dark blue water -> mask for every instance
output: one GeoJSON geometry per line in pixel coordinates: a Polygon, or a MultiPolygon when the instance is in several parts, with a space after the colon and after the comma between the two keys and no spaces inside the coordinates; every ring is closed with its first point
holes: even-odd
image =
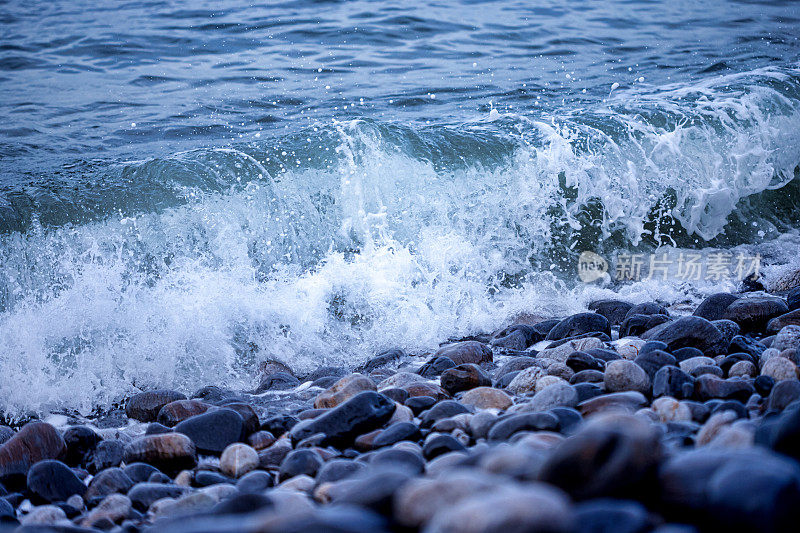
{"type": "Polygon", "coordinates": [[[800,3],[741,1],[422,1],[164,2],[0,1],[0,386],[7,409],[84,408],[125,395],[137,382],[188,388],[212,382],[245,386],[259,360],[277,358],[298,366],[355,362],[386,346],[426,349],[449,336],[493,328],[518,312],[551,312],[579,304],[568,279],[578,251],[673,245],[697,248],[759,243],[793,233],[800,221],[797,169],[800,158],[800,3]]]}

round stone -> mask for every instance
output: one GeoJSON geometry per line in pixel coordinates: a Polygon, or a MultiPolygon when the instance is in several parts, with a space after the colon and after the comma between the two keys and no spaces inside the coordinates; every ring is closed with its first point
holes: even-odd
{"type": "Polygon", "coordinates": [[[779,356],[777,357],[773,357],[766,361],[766,362],[762,368],[761,375],[769,376],[777,381],[790,380],[797,380],[797,366],[789,360],[779,356]]]}
{"type": "Polygon", "coordinates": [[[610,392],[637,391],[647,395],[650,391],[650,380],[646,372],[640,366],[633,362],[625,359],[612,361],[607,365],[604,377],[604,385],[606,390],[610,392]]]}
{"type": "Polygon", "coordinates": [[[377,389],[375,384],[369,377],[359,374],[352,374],[342,378],[331,387],[317,396],[314,402],[314,407],[319,408],[330,408],[335,407],[359,393],[367,390],[376,391],[377,389]]]}
{"type": "Polygon", "coordinates": [[[247,473],[255,469],[259,466],[259,460],[258,453],[251,447],[245,444],[239,443],[235,443],[228,446],[223,452],[220,459],[220,468],[223,473],[234,478],[238,478],[247,473]]]}

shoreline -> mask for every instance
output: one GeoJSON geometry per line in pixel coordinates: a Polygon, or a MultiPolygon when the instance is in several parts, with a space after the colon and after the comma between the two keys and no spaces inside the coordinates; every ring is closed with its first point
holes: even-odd
{"type": "Polygon", "coordinates": [[[597,531],[613,523],[614,531],[712,531],[724,527],[736,530],[788,531],[795,523],[800,495],[800,452],[796,446],[800,428],[800,288],[780,297],[760,292],[711,294],[689,315],[675,315],[655,301],[636,305],[613,299],[591,302],[590,311],[546,321],[531,316],[499,331],[446,343],[430,356],[414,356],[393,349],[371,358],[354,372],[326,366],[299,378],[280,362],[263,363],[260,385],[248,394],[207,385],[191,396],[165,389],[141,392],[98,417],[79,420],[61,415],[0,430],[0,529],[44,524],[81,531],[303,531],[329,528],[336,531],[597,531]]]}

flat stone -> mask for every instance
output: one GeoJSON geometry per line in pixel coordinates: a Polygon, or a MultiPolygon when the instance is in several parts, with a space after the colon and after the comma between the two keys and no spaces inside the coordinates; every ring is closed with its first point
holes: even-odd
{"type": "Polygon", "coordinates": [[[744,402],[756,391],[749,381],[739,378],[732,378],[725,380],[719,378],[708,374],[705,374],[698,377],[695,382],[695,395],[698,400],[705,401],[717,398],[722,399],[735,399],[744,402]]]}
{"type": "Polygon", "coordinates": [[[166,471],[177,471],[194,467],[196,463],[196,448],[192,441],[186,436],[178,433],[145,436],[135,439],[126,445],[124,455],[125,463],[143,462],[166,471]]]}
{"type": "Polygon", "coordinates": [[[330,408],[335,407],[359,393],[367,390],[376,391],[377,389],[375,384],[369,377],[359,374],[352,374],[342,378],[331,387],[317,396],[314,402],[314,407],[319,408],[330,408]]]}
{"type": "Polygon", "coordinates": [[[493,358],[491,349],[484,344],[476,341],[465,341],[448,345],[441,348],[434,355],[447,357],[453,361],[456,365],[467,363],[481,364],[482,363],[492,362],[493,358]]]}
{"type": "Polygon", "coordinates": [[[434,515],[425,531],[429,533],[470,533],[544,531],[556,533],[573,531],[575,525],[571,512],[569,498],[560,491],[550,486],[539,483],[533,483],[520,487],[505,487],[493,492],[466,497],[454,505],[445,505],[434,515]]]}
{"type": "Polygon", "coordinates": [[[396,408],[396,404],[384,396],[374,391],[366,391],[360,393],[342,404],[302,426],[298,425],[292,428],[290,432],[293,442],[298,442],[313,435],[321,433],[325,436],[321,441],[327,445],[347,445],[357,436],[382,426],[387,421],[391,418],[396,408]]]}
{"type": "Polygon", "coordinates": [[[531,413],[524,413],[511,415],[501,419],[491,427],[487,435],[489,442],[505,441],[512,435],[519,431],[557,431],[559,428],[559,421],[557,417],[549,413],[543,412],[535,412],[531,413]]]}
{"type": "Polygon", "coordinates": [[[165,405],[174,401],[187,399],[185,395],[176,391],[164,389],[141,392],[133,396],[127,401],[125,409],[126,415],[130,418],[144,422],[151,422],[156,421],[159,412],[165,405]]]}
{"type": "Polygon", "coordinates": [[[767,324],[771,319],[787,313],[789,310],[787,304],[783,299],[771,296],[754,296],[737,299],[726,308],[722,318],[734,321],[738,324],[746,331],[760,331],[764,329],[767,324]]]}
{"type": "Polygon", "coordinates": [[[163,406],[158,413],[156,420],[159,423],[167,427],[173,427],[177,424],[191,417],[208,411],[211,405],[195,399],[189,400],[177,400],[169,403],[163,406]]]}
{"type": "Polygon", "coordinates": [[[628,391],[606,394],[589,399],[579,403],[578,408],[579,412],[584,416],[607,411],[626,411],[632,413],[647,405],[647,399],[643,394],[637,391],[628,391]]]}
{"type": "Polygon", "coordinates": [[[667,350],[671,352],[677,349],[689,346],[700,349],[707,355],[716,355],[726,349],[724,337],[717,328],[706,319],[693,317],[683,317],[648,330],[641,335],[644,339],[664,342],[667,346],[667,350]]]}
{"type": "Polygon", "coordinates": [[[503,410],[508,408],[513,402],[511,396],[501,390],[489,387],[477,387],[466,392],[459,398],[459,402],[464,405],[471,406],[477,409],[494,409],[503,410]]]}

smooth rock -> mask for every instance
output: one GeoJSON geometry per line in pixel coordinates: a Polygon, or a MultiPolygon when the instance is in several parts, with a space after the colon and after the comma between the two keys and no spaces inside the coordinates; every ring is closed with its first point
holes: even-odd
{"type": "Polygon", "coordinates": [[[27,481],[28,490],[40,501],[49,502],[63,502],[69,497],[75,494],[82,496],[88,489],[67,465],[57,460],[45,460],[36,463],[28,470],[27,481]]]}
{"type": "Polygon", "coordinates": [[[694,393],[694,378],[689,375],[679,368],[672,366],[665,366],[658,370],[653,381],[652,393],[653,397],[669,396],[679,399],[688,399],[692,397],[694,393]]]}
{"type": "Polygon", "coordinates": [[[725,339],[721,332],[710,322],[703,318],[691,316],[683,317],[673,321],[665,323],[648,330],[641,335],[643,339],[665,342],[669,352],[688,346],[694,347],[702,351],[707,355],[716,355],[726,349],[725,339]]]}
{"type": "Polygon", "coordinates": [[[243,436],[244,430],[244,422],[241,416],[235,410],[227,408],[220,408],[186,419],[175,426],[175,432],[188,436],[194,444],[198,452],[204,453],[219,454],[229,445],[240,440],[243,436]]]}
{"type": "Polygon", "coordinates": [[[490,532],[521,533],[538,531],[547,532],[572,532],[574,525],[569,499],[561,491],[540,483],[532,483],[519,488],[508,487],[490,493],[471,496],[465,498],[455,505],[447,505],[434,515],[425,531],[429,533],[486,533],[490,532]]]}
{"type": "Polygon", "coordinates": [[[771,319],[784,314],[789,311],[787,304],[783,299],[771,296],[754,296],[737,299],[728,306],[723,314],[722,318],[734,321],[741,326],[744,331],[761,331],[771,319]]]}
{"type": "Polygon", "coordinates": [[[126,415],[132,419],[144,422],[151,422],[156,421],[159,412],[165,405],[174,401],[187,399],[185,395],[176,391],[164,389],[141,392],[133,396],[127,401],[125,409],[126,415]]]}
{"type": "Polygon", "coordinates": [[[448,357],[457,365],[468,363],[478,364],[492,362],[493,358],[491,349],[486,345],[476,341],[465,341],[448,345],[441,348],[436,352],[436,356],[448,357]]]}
{"type": "Polygon", "coordinates": [[[572,386],[562,381],[563,382],[553,384],[536,393],[530,402],[531,411],[545,411],[557,407],[575,407],[578,403],[578,394],[572,386]]]}
{"type": "Polygon", "coordinates": [[[611,325],[619,325],[624,319],[627,314],[634,305],[628,302],[617,300],[599,300],[591,302],[588,306],[588,309],[597,313],[605,317],[611,325]]]}
{"type": "Polygon", "coordinates": [[[638,499],[654,492],[653,481],[661,455],[661,445],[658,432],[649,424],[633,417],[621,415],[612,415],[594,419],[556,448],[543,466],[541,480],[558,486],[577,499],[597,497],[634,497],[638,499]]]}
{"type": "Polygon", "coordinates": [[[257,451],[248,445],[240,443],[235,443],[228,446],[223,452],[220,459],[220,470],[225,474],[233,478],[238,478],[255,469],[259,466],[259,457],[257,451]]]}
{"type": "Polygon", "coordinates": [[[212,407],[211,405],[196,399],[188,400],[176,400],[165,405],[160,409],[156,418],[157,422],[167,427],[173,427],[177,424],[191,417],[205,412],[212,407]]]}
{"type": "Polygon", "coordinates": [[[0,481],[8,477],[23,476],[27,475],[28,471],[33,464],[46,459],[58,459],[66,453],[66,445],[63,438],[52,425],[42,422],[30,422],[23,427],[0,447],[0,481]]]}
{"type": "Polygon", "coordinates": [[[342,378],[331,387],[316,397],[314,404],[314,408],[332,408],[337,406],[361,392],[366,391],[377,391],[375,383],[369,377],[359,374],[352,374],[342,378]]]}
{"type": "Polygon", "coordinates": [[[156,468],[168,471],[177,471],[194,467],[196,463],[196,448],[192,441],[184,435],[177,433],[145,436],[135,439],[126,445],[124,453],[124,459],[126,463],[143,462],[156,468]]]}
{"type": "Polygon", "coordinates": [[[366,391],[360,393],[337,407],[303,425],[296,425],[290,432],[291,437],[294,442],[298,442],[306,438],[319,433],[323,434],[322,442],[327,445],[347,445],[358,435],[368,432],[381,426],[390,419],[396,408],[396,404],[384,396],[373,391],[366,391]]]}
{"type": "Polygon", "coordinates": [[[728,307],[741,297],[728,293],[717,293],[709,296],[700,304],[694,312],[694,316],[702,317],[710,321],[718,320],[723,318],[728,307]]]}
{"type": "Polygon", "coordinates": [[[770,359],[765,363],[761,370],[761,374],[767,376],[772,377],[775,381],[792,380],[797,380],[797,366],[791,361],[779,356],[770,359]]]}
{"type": "Polygon", "coordinates": [[[464,405],[472,407],[476,409],[493,409],[504,410],[512,405],[513,400],[508,394],[501,390],[489,387],[477,387],[466,392],[459,398],[459,402],[464,405]]]}
{"type": "Polygon", "coordinates": [[[578,313],[562,320],[552,328],[546,337],[547,340],[558,340],[594,332],[600,332],[610,336],[610,323],[604,316],[596,313],[578,313]]]}
{"type": "Polygon", "coordinates": [[[481,368],[474,364],[467,363],[445,370],[441,375],[440,382],[443,389],[452,396],[457,393],[478,387],[482,387],[491,386],[491,379],[481,368]]]}
{"type": "Polygon", "coordinates": [[[650,394],[650,380],[646,372],[639,365],[634,362],[623,359],[612,361],[607,365],[604,377],[604,385],[606,390],[610,392],[636,391],[646,394],[650,394]]]}
{"type": "Polygon", "coordinates": [[[163,498],[177,498],[187,493],[191,489],[181,486],[172,484],[150,483],[146,482],[136,484],[129,492],[127,496],[132,503],[133,507],[140,511],[145,511],[155,502],[163,498]]]}
{"type": "Polygon", "coordinates": [[[92,478],[85,495],[87,501],[97,498],[102,498],[114,493],[127,493],[134,484],[133,480],[120,468],[114,467],[105,469],[92,478]]]}
{"type": "Polygon", "coordinates": [[[607,411],[619,411],[634,412],[647,405],[647,399],[642,393],[635,391],[628,391],[624,392],[612,393],[594,397],[579,403],[578,408],[579,412],[584,416],[607,411]]]}

